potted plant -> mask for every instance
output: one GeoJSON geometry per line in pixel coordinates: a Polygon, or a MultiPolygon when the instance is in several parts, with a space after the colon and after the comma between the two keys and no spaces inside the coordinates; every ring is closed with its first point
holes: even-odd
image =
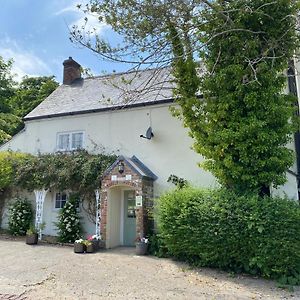
{"type": "Polygon", "coordinates": [[[136,255],[146,255],[148,247],[148,239],[139,236],[139,237],[136,238],[136,255]]]}
{"type": "Polygon", "coordinates": [[[27,230],[26,235],[26,244],[30,245],[34,245],[37,244],[38,240],[38,235],[37,230],[35,226],[31,225],[29,229],[27,230]]]}
{"type": "Polygon", "coordinates": [[[84,242],[86,249],[85,248],[86,252],[87,253],[93,253],[94,251],[94,249],[92,241],[88,240],[85,240],[84,242]]]}
{"type": "Polygon", "coordinates": [[[91,242],[93,245],[93,247],[94,251],[98,251],[100,247],[100,237],[99,237],[96,235],[91,235],[87,237],[87,240],[91,242]]]}
{"type": "Polygon", "coordinates": [[[81,239],[77,239],[79,240],[75,240],[74,245],[74,253],[84,253],[86,249],[85,240],[81,239]]]}

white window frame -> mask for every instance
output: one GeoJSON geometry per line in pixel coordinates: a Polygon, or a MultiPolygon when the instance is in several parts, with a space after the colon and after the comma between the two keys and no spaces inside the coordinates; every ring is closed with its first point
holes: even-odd
{"type": "MultiPolygon", "coordinates": [[[[63,191],[55,191],[53,194],[53,211],[57,212],[58,211],[62,209],[60,208],[56,208],[56,195],[59,193],[66,194],[67,198],[66,196],[66,204],[69,200],[69,199],[71,191],[69,190],[65,190],[63,191]]],[[[80,213],[81,211],[81,207],[82,203],[80,201],[77,208],[77,212],[80,213]]]]}
{"type": "Polygon", "coordinates": [[[62,207],[58,208],[56,206],[56,195],[60,193],[62,194],[66,194],[66,204],[69,200],[69,192],[65,191],[55,191],[53,197],[53,208],[55,211],[59,211],[61,208],[62,207]]]}
{"type": "Polygon", "coordinates": [[[84,149],[85,147],[85,132],[83,131],[67,131],[65,132],[58,132],[56,138],[56,151],[59,152],[75,151],[80,149],[84,149]],[[72,135],[75,134],[82,134],[82,147],[80,148],[73,148],[72,145],[73,140],[72,139],[72,135]],[[59,146],[59,137],[63,135],[68,135],[69,137],[69,148],[67,149],[60,149],[59,146]]]}

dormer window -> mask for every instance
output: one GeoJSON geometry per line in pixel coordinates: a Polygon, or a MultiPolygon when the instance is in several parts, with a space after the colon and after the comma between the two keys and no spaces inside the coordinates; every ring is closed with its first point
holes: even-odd
{"type": "Polygon", "coordinates": [[[84,137],[84,133],[79,131],[75,132],[66,132],[58,133],[57,136],[57,151],[72,151],[80,149],[83,149],[84,137]]]}

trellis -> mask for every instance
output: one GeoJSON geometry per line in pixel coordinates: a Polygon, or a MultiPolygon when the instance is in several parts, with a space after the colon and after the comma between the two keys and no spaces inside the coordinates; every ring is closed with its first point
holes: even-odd
{"type": "Polygon", "coordinates": [[[48,190],[42,189],[44,190],[34,190],[35,195],[36,199],[36,211],[35,226],[38,231],[39,240],[43,239],[42,238],[42,232],[41,227],[43,220],[43,207],[44,201],[46,197],[48,190]]]}

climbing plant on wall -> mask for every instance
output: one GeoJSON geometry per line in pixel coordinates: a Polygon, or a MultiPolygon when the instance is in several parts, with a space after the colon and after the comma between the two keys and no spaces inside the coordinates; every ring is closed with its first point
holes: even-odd
{"type": "Polygon", "coordinates": [[[77,193],[82,201],[87,199],[85,208],[93,217],[95,214],[94,193],[95,189],[100,187],[102,174],[116,159],[116,155],[106,154],[90,154],[86,151],[82,150],[73,152],[63,153],[43,154],[36,156],[11,152],[6,152],[0,153],[0,192],[2,189],[3,197],[10,188],[15,188],[31,191],[38,189],[51,189],[59,191],[69,190],[77,193]]]}

